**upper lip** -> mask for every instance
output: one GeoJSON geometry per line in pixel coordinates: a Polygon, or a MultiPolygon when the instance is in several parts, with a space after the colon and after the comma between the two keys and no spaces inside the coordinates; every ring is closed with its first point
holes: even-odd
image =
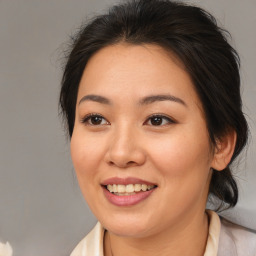
{"type": "Polygon", "coordinates": [[[134,177],[128,177],[124,178],[116,177],[112,177],[105,180],[100,184],[104,186],[111,184],[109,185],[116,184],[124,185],[133,184],[140,184],[153,185],[157,185],[149,181],[144,180],[134,177]]]}

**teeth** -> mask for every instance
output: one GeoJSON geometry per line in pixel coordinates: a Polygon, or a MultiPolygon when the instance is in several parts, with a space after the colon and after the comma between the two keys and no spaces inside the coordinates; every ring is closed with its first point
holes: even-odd
{"type": "Polygon", "coordinates": [[[113,193],[116,195],[121,196],[125,196],[137,194],[134,192],[132,193],[113,193]]]}
{"type": "Polygon", "coordinates": [[[140,185],[142,184],[135,184],[134,187],[135,192],[139,192],[140,191],[142,186],[140,185]]]}
{"type": "Polygon", "coordinates": [[[132,184],[128,184],[130,185],[126,185],[126,193],[133,193],[134,191],[134,185],[132,184]]]}
{"type": "Polygon", "coordinates": [[[146,191],[147,189],[147,185],[143,184],[142,185],[142,191],[146,191]]]}
{"type": "Polygon", "coordinates": [[[107,188],[111,193],[115,191],[113,191],[113,186],[111,185],[107,185],[107,188]]]}
{"type": "Polygon", "coordinates": [[[117,185],[117,192],[120,193],[125,193],[126,191],[126,186],[124,185],[117,185]]]}
{"type": "Polygon", "coordinates": [[[126,185],[114,184],[113,185],[109,184],[108,183],[107,188],[110,191],[108,192],[114,193],[118,195],[128,195],[135,194],[134,192],[144,191],[150,190],[155,187],[154,185],[138,184],[130,184],[126,185]]]}

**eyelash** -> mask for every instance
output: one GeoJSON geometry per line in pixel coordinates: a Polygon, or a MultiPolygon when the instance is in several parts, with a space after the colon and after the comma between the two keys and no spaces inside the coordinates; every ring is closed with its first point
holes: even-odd
{"type": "MultiPolygon", "coordinates": [[[[151,120],[151,123],[153,118],[159,118],[168,122],[168,124],[166,124],[162,125],[162,121],[160,125],[150,125],[153,126],[164,126],[169,124],[173,124],[177,122],[172,119],[173,118],[168,117],[165,115],[158,114],[154,114],[154,115],[149,116],[145,122],[142,124],[145,124],[151,120]]],[[[101,115],[96,113],[91,113],[85,116],[85,117],[81,119],[81,123],[86,124],[84,125],[98,126],[103,125],[107,125],[105,124],[93,124],[89,122],[93,117],[98,117],[102,119],[106,120],[107,124],[111,124],[101,115]]]]}
{"type": "Polygon", "coordinates": [[[81,119],[81,123],[85,124],[86,125],[97,126],[99,125],[96,125],[89,123],[89,120],[93,118],[94,117],[99,117],[107,121],[108,123],[109,125],[109,123],[102,115],[95,113],[91,113],[87,115],[81,119]]]}
{"type": "Polygon", "coordinates": [[[155,114],[150,116],[149,116],[144,124],[150,121],[150,119],[152,123],[152,119],[155,118],[159,118],[163,120],[165,120],[169,123],[162,125],[162,121],[160,125],[150,125],[153,126],[165,126],[167,125],[177,123],[171,118],[166,116],[166,115],[159,114],[155,114]]]}

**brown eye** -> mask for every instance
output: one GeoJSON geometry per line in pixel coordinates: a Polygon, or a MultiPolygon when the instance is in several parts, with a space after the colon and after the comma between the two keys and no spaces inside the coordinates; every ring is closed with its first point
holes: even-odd
{"type": "Polygon", "coordinates": [[[170,124],[175,123],[171,118],[161,115],[155,115],[148,118],[149,119],[145,122],[149,125],[154,126],[161,126],[170,124]]]}
{"type": "Polygon", "coordinates": [[[97,126],[100,125],[104,125],[109,124],[106,120],[105,118],[100,115],[93,114],[89,114],[91,115],[88,115],[80,121],[83,123],[87,125],[97,126]]]}
{"type": "Polygon", "coordinates": [[[151,124],[154,125],[161,125],[163,121],[163,118],[157,116],[152,118],[151,119],[151,124]]]}
{"type": "Polygon", "coordinates": [[[95,116],[91,117],[91,124],[96,125],[102,124],[101,123],[103,118],[99,116],[95,116]]]}

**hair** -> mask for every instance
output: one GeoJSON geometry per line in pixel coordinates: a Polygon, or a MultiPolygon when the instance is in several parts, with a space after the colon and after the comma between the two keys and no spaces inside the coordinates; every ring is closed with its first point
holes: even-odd
{"type": "Polygon", "coordinates": [[[112,6],[106,14],[97,16],[87,24],[82,27],[74,38],[65,65],[62,79],[60,97],[59,101],[61,110],[68,129],[69,136],[72,137],[74,124],[78,89],[83,72],[89,59],[98,51],[107,46],[125,42],[132,45],[153,44],[157,45],[177,56],[192,79],[195,89],[202,103],[211,145],[216,146],[216,142],[230,131],[235,131],[237,135],[237,140],[231,161],[225,169],[221,171],[213,170],[209,191],[209,195],[219,199],[220,204],[218,210],[222,208],[224,204],[229,208],[235,206],[238,200],[238,190],[236,182],[231,172],[230,165],[246,145],[248,136],[248,126],[242,111],[242,105],[240,91],[240,76],[239,72],[240,62],[238,54],[228,42],[229,33],[218,26],[215,18],[206,11],[198,7],[175,1],[161,0],[132,0],[112,6]]]}

